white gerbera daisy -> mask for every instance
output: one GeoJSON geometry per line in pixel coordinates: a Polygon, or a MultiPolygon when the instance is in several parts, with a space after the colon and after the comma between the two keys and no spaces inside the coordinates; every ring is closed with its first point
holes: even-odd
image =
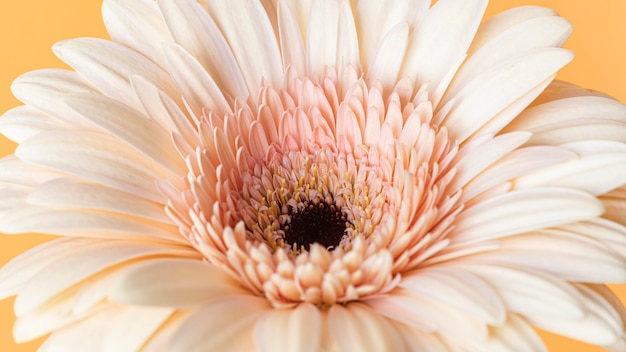
{"type": "Polygon", "coordinates": [[[625,310],[604,283],[626,283],[626,106],[610,98],[552,79],[574,56],[560,47],[570,33],[570,24],[547,8],[517,7],[480,23],[488,0],[422,0],[242,0],[220,1],[170,0],[105,0],[102,13],[112,41],[84,37],[59,43],[53,51],[75,70],[40,70],[18,77],[12,91],[25,105],[6,112],[0,120],[0,132],[19,144],[14,154],[0,160],[0,231],[9,234],[39,232],[62,236],[14,259],[0,271],[0,297],[15,296],[15,340],[26,341],[52,333],[40,351],[540,351],[545,349],[531,325],[616,351],[626,350],[625,310]]]}

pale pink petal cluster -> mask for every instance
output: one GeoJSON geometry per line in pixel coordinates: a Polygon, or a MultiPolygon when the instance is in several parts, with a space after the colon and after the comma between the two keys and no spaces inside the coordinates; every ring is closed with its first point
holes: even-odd
{"type": "Polygon", "coordinates": [[[626,349],[626,311],[605,284],[626,282],[626,106],[604,95],[552,80],[574,55],[560,47],[570,34],[570,24],[551,10],[532,6],[513,9],[481,22],[488,0],[408,0],[232,0],[104,0],[103,17],[112,40],[81,38],[58,43],[53,51],[74,70],[47,69],[28,73],[15,80],[12,91],[25,105],[6,112],[0,120],[0,132],[19,144],[14,154],[0,159],[0,231],[9,234],[40,232],[61,236],[16,258],[0,270],[0,297],[16,295],[14,336],[20,342],[51,333],[39,351],[545,351],[532,326],[617,351],[626,349]]]}

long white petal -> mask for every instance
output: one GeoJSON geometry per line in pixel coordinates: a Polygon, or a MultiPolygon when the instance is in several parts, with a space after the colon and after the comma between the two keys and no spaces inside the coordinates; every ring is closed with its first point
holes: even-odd
{"type": "Polygon", "coordinates": [[[556,226],[582,220],[593,218],[602,214],[603,210],[602,204],[594,197],[586,193],[580,191],[557,188],[537,188],[518,190],[503,194],[484,201],[462,212],[457,218],[456,225],[450,236],[454,243],[465,242],[473,242],[508,236],[552,226],[556,226]]]}
{"type": "Polygon", "coordinates": [[[157,1],[171,34],[176,42],[183,47],[202,64],[219,86],[232,96],[247,97],[248,91],[244,77],[226,40],[215,23],[202,6],[195,1],[187,0],[165,0],[157,1]]]}
{"type": "MultiPolygon", "coordinates": [[[[427,13],[430,6],[431,1],[425,0],[360,0],[357,5],[357,24],[359,36],[359,44],[361,52],[361,61],[365,69],[369,70],[375,56],[380,55],[383,39],[394,28],[404,23],[409,29],[413,29],[427,13]]],[[[399,59],[403,59],[403,55],[399,59]]]]}
{"type": "Polygon", "coordinates": [[[479,345],[475,345],[471,347],[477,350],[507,352],[547,352],[546,347],[541,339],[537,334],[529,323],[515,314],[509,314],[505,324],[491,327],[490,332],[490,338],[484,343],[479,345]]]}
{"type": "Polygon", "coordinates": [[[109,323],[104,329],[101,348],[101,352],[130,352],[139,351],[143,345],[169,316],[171,316],[173,309],[169,308],[142,307],[134,306],[128,306],[122,308],[109,322],[109,323]]]}
{"type": "Polygon", "coordinates": [[[109,296],[111,300],[125,304],[185,308],[197,306],[219,297],[238,294],[237,283],[221,269],[211,264],[206,263],[200,260],[188,259],[162,258],[147,261],[131,266],[119,275],[118,281],[109,296]]]}
{"type": "Polygon", "coordinates": [[[102,13],[104,22],[108,33],[112,40],[135,50],[154,61],[162,67],[165,67],[162,49],[163,43],[173,41],[170,35],[157,5],[154,1],[148,0],[105,0],[102,7],[102,13]]]}
{"type": "Polygon", "coordinates": [[[255,345],[260,351],[270,352],[289,351],[315,352],[319,350],[320,338],[322,326],[323,322],[318,308],[308,303],[302,303],[295,308],[290,310],[275,310],[261,318],[256,324],[254,333],[255,345]],[[283,338],[276,338],[275,331],[281,331],[283,338]]]}
{"type": "Polygon", "coordinates": [[[359,303],[352,303],[345,307],[340,305],[334,305],[330,308],[328,316],[328,323],[332,337],[341,352],[374,350],[372,351],[403,351],[404,347],[400,336],[393,325],[375,311],[359,303]]]}
{"type": "MultiPolygon", "coordinates": [[[[466,86],[455,96],[454,105],[443,122],[450,132],[450,135],[462,142],[503,110],[537,86],[544,84],[560,69],[573,59],[573,54],[566,50],[558,48],[548,48],[546,49],[539,49],[503,62],[483,73],[466,86]]],[[[542,91],[536,91],[537,96],[542,91]]],[[[520,111],[524,108],[520,107],[520,111]]]]}
{"type": "Polygon", "coordinates": [[[515,181],[515,188],[542,187],[561,187],[581,190],[595,195],[599,195],[610,191],[622,185],[626,184],[626,146],[621,150],[617,150],[612,153],[600,153],[582,156],[578,159],[564,163],[557,164],[517,178],[515,181]]]}
{"type": "Polygon", "coordinates": [[[581,284],[576,284],[577,288],[584,298],[583,302],[585,306],[586,313],[582,319],[550,319],[529,317],[530,323],[542,329],[546,330],[578,340],[597,345],[610,345],[618,342],[623,338],[624,330],[621,318],[610,303],[601,295],[589,288],[581,284]]]}
{"type": "Polygon", "coordinates": [[[549,8],[537,6],[520,6],[502,12],[484,21],[477,32],[471,47],[470,50],[470,54],[482,47],[487,43],[498,37],[509,29],[532,19],[550,16],[556,16],[557,12],[549,8]]]}
{"type": "Polygon", "coordinates": [[[37,110],[29,106],[21,106],[12,109],[4,113],[0,119],[0,133],[15,142],[20,143],[32,136],[42,131],[56,129],[69,129],[71,126],[37,110]]]}
{"type": "Polygon", "coordinates": [[[429,83],[429,91],[433,92],[443,79],[458,62],[464,58],[479,24],[487,5],[487,0],[440,0],[428,11],[422,22],[418,24],[411,37],[403,67],[399,76],[407,76],[421,84],[429,83]]]}
{"type": "Polygon", "coordinates": [[[114,137],[104,133],[81,131],[56,131],[38,135],[20,144],[15,153],[20,159],[93,181],[155,201],[162,201],[162,197],[155,188],[155,181],[166,177],[177,183],[179,179],[170,174],[164,169],[153,161],[130,149],[114,137]]]}
{"type": "Polygon", "coordinates": [[[283,79],[283,69],[277,39],[271,24],[261,4],[256,1],[247,2],[237,1],[224,2],[220,1],[207,1],[209,12],[219,27],[227,41],[237,61],[251,95],[255,96],[262,83],[262,80],[267,80],[271,86],[276,87],[281,86],[283,79]]]}
{"type": "Polygon", "coordinates": [[[506,318],[505,307],[496,291],[481,278],[459,267],[449,267],[432,267],[417,271],[410,275],[404,276],[399,286],[408,290],[431,298],[442,304],[451,306],[488,323],[494,325],[501,324],[506,318]]]}
{"type": "Polygon", "coordinates": [[[535,146],[516,149],[510,152],[488,168],[479,174],[464,187],[461,199],[464,200],[470,199],[505,182],[512,180],[521,175],[529,174],[536,170],[576,159],[578,156],[573,152],[564,148],[548,146],[535,146]]]}
{"type": "Polygon", "coordinates": [[[8,185],[17,185],[21,186],[34,187],[40,184],[59,177],[63,176],[63,174],[44,167],[25,162],[14,155],[10,155],[0,158],[0,183],[8,185]]]}
{"type": "Polygon", "coordinates": [[[144,115],[117,101],[101,96],[70,95],[64,99],[67,105],[87,119],[131,146],[155,162],[162,165],[178,175],[184,173],[186,169],[183,161],[177,153],[172,144],[162,142],[170,139],[169,134],[144,115]]]}
{"type": "Polygon", "coordinates": [[[98,184],[75,180],[68,178],[61,178],[48,182],[44,183],[34,189],[28,196],[27,201],[31,204],[53,207],[62,207],[79,208],[109,211],[136,216],[168,224],[172,222],[164,212],[164,204],[152,202],[143,198],[132,195],[128,193],[98,184]]]}
{"type": "Polygon", "coordinates": [[[0,269],[0,298],[5,298],[17,294],[30,279],[40,271],[56,261],[72,253],[95,243],[100,243],[100,240],[81,238],[59,238],[35,247],[25,252],[14,258],[0,269]]]}
{"type": "Polygon", "coordinates": [[[34,232],[65,236],[100,238],[148,240],[173,242],[178,243],[188,243],[180,235],[176,226],[169,224],[165,224],[121,214],[73,208],[49,208],[31,205],[6,211],[0,224],[0,231],[9,234],[14,234],[34,232]]]}
{"type": "Polygon", "coordinates": [[[409,26],[405,23],[401,23],[389,30],[382,40],[380,47],[372,59],[367,72],[367,78],[380,81],[384,88],[389,90],[396,84],[401,65],[407,48],[409,33],[409,26]]]}
{"type": "Polygon", "coordinates": [[[592,96],[589,91],[584,91],[585,95],[559,99],[546,102],[533,106],[521,113],[505,130],[525,130],[533,132],[538,132],[543,130],[551,125],[562,123],[572,123],[572,121],[585,120],[588,122],[595,120],[606,120],[618,122],[624,122],[626,119],[626,105],[623,104],[613,99],[599,96],[592,96]]]}
{"type": "Polygon", "coordinates": [[[279,1],[277,9],[278,13],[278,31],[280,42],[283,66],[287,67],[291,64],[301,76],[305,74],[306,62],[303,37],[298,26],[299,24],[295,16],[285,1],[279,1]]]}
{"type": "Polygon", "coordinates": [[[22,102],[36,109],[62,121],[75,128],[79,128],[88,130],[94,128],[91,124],[80,117],[80,115],[70,109],[63,100],[66,95],[74,93],[93,94],[98,94],[97,89],[91,86],[77,73],[72,71],[57,69],[45,69],[26,73],[16,79],[11,86],[12,93],[22,102]]]}
{"type": "Polygon", "coordinates": [[[524,143],[532,134],[524,132],[517,132],[494,137],[481,139],[479,143],[469,143],[461,148],[455,158],[457,160],[456,167],[458,171],[450,187],[450,192],[452,193],[461,188],[473,178],[478,175],[498,160],[507,156],[512,151],[524,143]]]}
{"type": "Polygon", "coordinates": [[[602,243],[590,238],[566,231],[562,231],[558,229],[548,229],[535,233],[530,233],[501,240],[501,246],[498,251],[481,253],[476,257],[497,263],[525,266],[569,280],[575,281],[599,283],[606,282],[620,283],[626,281],[626,261],[611,248],[602,243]]]}
{"type": "Polygon", "coordinates": [[[331,0],[312,1],[310,16],[308,23],[306,42],[307,68],[308,74],[312,76],[320,75],[326,66],[334,66],[337,61],[337,51],[338,25],[341,1],[331,0]]]}
{"type": "Polygon", "coordinates": [[[118,307],[112,307],[96,313],[79,322],[54,331],[39,348],[37,352],[57,352],[80,351],[97,351],[101,349],[102,344],[103,330],[111,321],[119,311],[118,307]]]}
{"type": "MultiPolygon", "coordinates": [[[[481,43],[480,47],[471,46],[474,50],[459,70],[445,96],[454,97],[464,85],[499,63],[514,57],[539,48],[560,47],[571,32],[571,26],[567,20],[557,16],[550,15],[548,16],[534,17],[520,23],[514,24],[487,42],[481,43]]],[[[446,103],[445,98],[441,103],[446,103]]]]}
{"type": "Polygon", "coordinates": [[[459,263],[464,269],[478,276],[482,277],[498,291],[508,311],[516,312],[525,316],[538,317],[560,317],[564,319],[581,319],[585,314],[581,298],[576,289],[563,279],[534,270],[529,270],[522,267],[513,267],[504,265],[492,264],[479,255],[475,260],[479,263],[474,263],[474,259],[459,263]]]}
{"type": "Polygon", "coordinates": [[[164,46],[166,64],[171,75],[180,92],[193,111],[198,116],[202,116],[203,109],[207,109],[221,116],[231,111],[229,104],[216,83],[199,62],[185,50],[181,46],[174,44],[170,44],[164,46]]]}
{"type": "Polygon", "coordinates": [[[79,252],[59,258],[37,272],[20,291],[16,299],[14,308],[17,316],[21,316],[33,310],[67,288],[98,272],[132,259],[158,255],[165,256],[190,256],[190,251],[180,247],[157,245],[151,245],[143,241],[139,243],[134,243],[130,241],[115,241],[110,240],[95,242],[83,248],[79,252]]]}
{"type": "Polygon", "coordinates": [[[337,42],[337,56],[335,66],[340,76],[345,68],[352,69],[359,66],[359,46],[358,35],[352,11],[350,5],[347,1],[341,2],[338,19],[337,42]]]}
{"type": "Polygon", "coordinates": [[[208,351],[245,351],[254,350],[253,335],[254,326],[260,317],[271,309],[265,299],[248,295],[243,296],[231,296],[213,301],[191,313],[172,338],[166,351],[179,352],[194,351],[199,346],[208,351]]]}
{"type": "Polygon", "coordinates": [[[105,94],[136,109],[141,110],[141,105],[132,91],[130,80],[131,75],[141,75],[169,94],[175,96],[176,91],[172,82],[166,71],[142,55],[120,44],[104,40],[92,38],[79,38],[58,43],[53,48],[56,55],[73,68],[88,81],[105,94]]]}

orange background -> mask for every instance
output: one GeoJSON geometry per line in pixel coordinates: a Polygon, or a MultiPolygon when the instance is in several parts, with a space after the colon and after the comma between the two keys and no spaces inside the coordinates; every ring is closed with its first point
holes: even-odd
{"type": "MultiPolygon", "coordinates": [[[[29,0],[9,1],[3,0],[0,4],[0,113],[20,104],[12,95],[9,88],[12,80],[22,73],[39,68],[65,66],[51,53],[50,46],[59,40],[84,36],[107,37],[100,16],[100,0],[29,0]]],[[[552,7],[574,24],[574,32],[566,46],[577,54],[576,59],[560,73],[560,78],[588,88],[600,90],[610,94],[626,103],[626,20],[626,0],[583,1],[561,0],[492,0],[488,10],[488,17],[510,7],[530,4],[552,7]]],[[[42,340],[20,345],[13,344],[11,333],[14,317],[12,311],[13,298],[0,302],[0,352],[20,352],[35,351],[42,340]]],[[[0,235],[0,266],[18,254],[44,240],[44,236],[29,235],[15,236],[0,235]]],[[[595,352],[601,349],[546,334],[545,338],[550,351],[562,351],[595,352]]],[[[0,136],[0,156],[10,153],[15,145],[0,136]]],[[[626,285],[612,287],[626,302],[626,285]]]]}

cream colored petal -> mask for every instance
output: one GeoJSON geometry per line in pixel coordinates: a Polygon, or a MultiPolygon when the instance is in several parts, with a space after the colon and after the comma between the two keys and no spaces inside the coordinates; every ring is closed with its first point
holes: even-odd
{"type": "Polygon", "coordinates": [[[9,211],[15,208],[24,206],[26,197],[30,194],[32,188],[23,186],[13,185],[9,185],[7,186],[0,186],[0,219],[9,211]]]}
{"type": "Polygon", "coordinates": [[[506,312],[505,307],[497,291],[481,278],[465,270],[461,266],[457,267],[447,266],[435,266],[416,271],[408,275],[404,275],[399,286],[409,291],[426,296],[440,303],[459,310],[491,325],[501,324],[506,318],[506,312]]]}
{"type": "Polygon", "coordinates": [[[573,152],[564,148],[548,146],[534,146],[516,149],[510,152],[474,178],[463,188],[463,192],[461,196],[461,201],[465,201],[496,187],[504,182],[510,181],[521,175],[528,174],[532,172],[552,165],[564,163],[571,160],[575,160],[578,156],[573,152]]]}
{"type": "Polygon", "coordinates": [[[418,351],[441,352],[450,352],[451,347],[445,343],[439,335],[414,328],[396,321],[392,321],[393,324],[402,337],[407,347],[408,351],[418,351]]]}
{"type": "Polygon", "coordinates": [[[304,75],[306,71],[306,61],[304,48],[303,35],[300,31],[297,19],[289,7],[286,1],[280,0],[277,6],[278,26],[278,30],[283,66],[287,67],[291,64],[300,75],[304,75]]]}
{"type": "Polygon", "coordinates": [[[128,306],[122,308],[109,322],[104,328],[101,347],[98,351],[107,352],[132,352],[139,351],[143,345],[161,325],[165,321],[171,316],[173,309],[148,307],[128,306]]]}
{"type": "Polygon", "coordinates": [[[160,203],[153,202],[131,194],[98,184],[81,181],[68,178],[61,178],[48,182],[44,183],[35,188],[29,195],[27,199],[27,203],[38,205],[52,207],[67,207],[110,211],[122,214],[132,215],[167,224],[171,224],[171,220],[166,215],[164,209],[165,205],[160,203]]]}
{"type": "MultiPolygon", "coordinates": [[[[451,136],[462,142],[502,111],[541,84],[547,85],[547,81],[560,69],[573,59],[573,54],[566,50],[558,48],[548,48],[535,50],[503,62],[480,75],[462,89],[454,98],[454,104],[442,123],[448,128],[451,136]]],[[[517,114],[508,114],[507,118],[512,119],[517,114]]],[[[535,90],[537,96],[541,91],[535,90]]],[[[524,108],[519,106],[520,111],[524,108]]]]}
{"type": "Polygon", "coordinates": [[[0,269],[0,298],[5,298],[17,294],[30,279],[39,272],[53,263],[62,258],[84,248],[100,244],[102,240],[81,238],[58,238],[43,244],[36,246],[14,258],[0,269]]]}
{"type": "Polygon", "coordinates": [[[14,155],[7,155],[7,156],[0,158],[0,184],[30,187],[34,187],[40,184],[59,177],[63,176],[63,174],[44,167],[25,162],[14,155]]]}
{"type": "Polygon", "coordinates": [[[409,38],[409,26],[405,23],[401,23],[389,30],[382,40],[380,47],[371,60],[368,67],[367,78],[380,81],[384,88],[389,91],[394,87],[397,82],[398,75],[403,61],[409,38]]]}
{"type": "Polygon", "coordinates": [[[530,323],[542,329],[592,344],[599,345],[609,345],[617,343],[623,338],[624,328],[620,315],[610,303],[606,301],[606,298],[589,288],[581,284],[575,284],[578,290],[582,295],[586,315],[580,319],[562,319],[556,318],[548,319],[529,317],[528,319],[530,323]]]}
{"type": "Polygon", "coordinates": [[[618,223],[601,218],[580,222],[558,227],[558,230],[566,231],[593,239],[600,242],[606,246],[612,249],[626,260],[626,226],[618,223]]]}
{"type": "Polygon", "coordinates": [[[521,24],[527,21],[548,16],[555,16],[558,14],[553,9],[537,6],[520,6],[502,12],[484,21],[477,32],[469,52],[471,54],[478,49],[482,47],[487,43],[498,37],[509,29],[521,24]]]}
{"type": "MultiPolygon", "coordinates": [[[[561,187],[580,190],[595,195],[606,193],[616,188],[626,184],[626,145],[621,144],[616,142],[614,146],[622,148],[615,148],[615,152],[597,153],[590,153],[574,160],[544,168],[523,176],[516,178],[515,183],[515,187],[519,189],[534,187],[561,187]]],[[[595,141],[590,141],[581,146],[591,145],[595,141]]]]}
{"type": "Polygon", "coordinates": [[[299,30],[302,36],[303,41],[306,37],[307,24],[310,18],[311,5],[314,0],[278,0],[287,5],[293,14],[295,20],[300,28],[299,30]]]}
{"type": "Polygon", "coordinates": [[[547,352],[546,347],[541,339],[537,334],[529,323],[522,318],[515,314],[509,314],[506,323],[502,325],[490,327],[490,338],[484,343],[479,345],[475,345],[471,347],[477,350],[507,352],[547,352]]]}
{"type": "Polygon", "coordinates": [[[508,156],[511,152],[517,148],[530,138],[531,134],[526,132],[517,132],[496,136],[486,136],[477,140],[472,141],[461,147],[455,158],[457,172],[450,187],[450,193],[454,193],[457,190],[463,187],[471,180],[500,159],[508,156]]]}
{"type": "Polygon", "coordinates": [[[546,229],[536,233],[530,233],[501,240],[501,246],[498,251],[488,252],[477,255],[480,259],[499,263],[523,266],[555,275],[566,280],[599,283],[605,282],[616,283],[626,282],[626,261],[614,250],[602,243],[578,234],[557,229],[546,229]]]}
{"type": "Polygon", "coordinates": [[[176,92],[173,83],[166,71],[142,55],[120,44],[100,39],[90,38],[79,38],[58,43],[53,48],[56,55],[73,68],[88,81],[108,96],[141,111],[141,105],[132,91],[129,79],[131,75],[140,75],[153,82],[163,91],[174,96],[176,92]]]}
{"type": "Polygon", "coordinates": [[[338,19],[337,42],[337,57],[335,65],[337,72],[341,75],[345,69],[351,70],[360,66],[359,55],[359,39],[351,7],[347,1],[343,1],[340,6],[338,19]]]}
{"type": "Polygon", "coordinates": [[[454,243],[483,241],[517,234],[548,227],[561,225],[581,220],[591,219],[602,214],[603,210],[602,204],[594,197],[586,193],[580,191],[557,188],[537,188],[512,191],[486,200],[475,205],[459,214],[456,221],[450,237],[454,243]]]}
{"type": "Polygon", "coordinates": [[[172,39],[157,5],[154,1],[148,0],[105,0],[102,7],[102,13],[105,26],[109,35],[113,41],[124,45],[142,54],[162,67],[165,67],[162,49],[163,43],[172,41],[172,39]]]}
{"type": "Polygon", "coordinates": [[[118,307],[113,307],[94,314],[81,321],[54,331],[39,348],[37,352],[59,352],[82,351],[99,351],[102,345],[103,330],[115,316],[118,312],[118,307]]]}
{"type": "Polygon", "coordinates": [[[428,11],[422,22],[418,24],[410,39],[404,64],[399,76],[406,76],[417,81],[417,85],[428,83],[430,92],[437,88],[446,75],[450,75],[450,70],[464,58],[475,34],[487,5],[487,0],[440,0],[428,11]]]}
{"type": "Polygon", "coordinates": [[[222,93],[219,87],[200,63],[190,54],[180,46],[175,44],[170,44],[164,46],[166,64],[171,75],[180,92],[193,111],[198,116],[202,116],[203,109],[207,109],[215,113],[220,116],[232,112],[228,102],[222,93]]]}
{"type": "Polygon", "coordinates": [[[253,329],[259,318],[271,310],[266,299],[247,295],[225,297],[211,302],[204,306],[193,311],[185,320],[172,338],[166,351],[177,352],[187,352],[197,350],[199,346],[208,351],[249,351],[254,350],[253,329]]]}
{"type": "Polygon", "coordinates": [[[138,151],[158,164],[162,165],[176,175],[184,174],[186,168],[182,160],[171,143],[167,143],[170,139],[169,133],[142,114],[117,101],[101,96],[72,95],[66,97],[65,101],[68,106],[88,120],[92,122],[134,148],[138,151]]]}
{"type": "Polygon", "coordinates": [[[131,266],[119,275],[118,281],[108,297],[113,301],[125,304],[185,308],[195,307],[217,298],[244,292],[238,288],[238,283],[218,267],[200,260],[192,259],[161,258],[147,261],[131,266]]]}
{"type": "Polygon", "coordinates": [[[606,120],[618,122],[626,122],[626,105],[609,98],[596,96],[590,96],[590,92],[584,91],[586,95],[559,99],[543,103],[529,108],[519,115],[504,131],[523,130],[534,132],[541,131],[552,125],[563,123],[572,123],[572,121],[585,120],[590,123],[594,120],[606,120]]]}
{"type": "Polygon", "coordinates": [[[72,310],[74,314],[79,315],[91,309],[105,300],[117,280],[117,276],[124,266],[114,266],[114,267],[101,271],[96,274],[91,276],[80,283],[80,287],[73,298],[73,305],[72,310]]]}
{"type": "Polygon", "coordinates": [[[165,321],[153,335],[150,340],[145,343],[141,350],[143,352],[167,352],[167,346],[172,337],[178,330],[180,326],[189,313],[188,311],[180,311],[180,310],[175,313],[166,321],[165,321]]]}
{"type": "MultiPolygon", "coordinates": [[[[519,23],[511,23],[511,27],[507,28],[493,37],[487,42],[482,42],[480,48],[474,45],[469,49],[473,51],[466,61],[459,70],[446,94],[449,99],[455,96],[464,86],[482,73],[497,65],[501,62],[539,48],[560,47],[567,38],[571,32],[571,26],[567,20],[553,15],[534,17],[519,23]]],[[[444,98],[443,103],[449,101],[444,98]]]]}
{"type": "Polygon", "coordinates": [[[550,125],[540,130],[534,131],[533,136],[527,143],[527,145],[557,145],[582,141],[597,140],[616,141],[614,142],[626,143],[626,123],[606,120],[589,120],[579,119],[550,125]]]}
{"type": "Polygon", "coordinates": [[[187,244],[187,240],[180,236],[178,229],[175,225],[165,224],[121,214],[73,208],[49,208],[30,205],[6,211],[0,224],[0,231],[9,234],[14,234],[34,232],[64,236],[84,237],[110,239],[125,239],[169,242],[187,244]]]}
{"type": "MultiPolygon", "coordinates": [[[[431,1],[425,0],[360,0],[357,5],[357,27],[359,35],[359,44],[361,52],[361,61],[365,69],[369,71],[374,58],[381,53],[381,46],[384,37],[389,35],[393,28],[406,25],[410,29],[419,24],[421,19],[427,14],[431,1]]],[[[399,59],[403,59],[404,52],[399,59]]]]}
{"type": "Polygon", "coordinates": [[[77,72],[57,69],[45,69],[26,73],[16,79],[12,84],[11,89],[16,98],[24,103],[37,109],[75,128],[79,128],[88,130],[93,129],[93,126],[67,107],[63,99],[68,94],[75,93],[94,94],[98,94],[97,90],[89,85],[77,72]]]}
{"type": "Polygon", "coordinates": [[[276,35],[262,5],[257,1],[249,2],[233,1],[229,2],[213,1],[207,1],[208,10],[225,37],[237,61],[247,85],[250,95],[255,96],[261,86],[263,80],[267,80],[272,87],[279,87],[283,82],[283,68],[276,35]]]}
{"type": "Polygon", "coordinates": [[[93,308],[89,311],[81,314],[74,314],[71,308],[72,304],[72,297],[76,290],[67,290],[46,303],[38,307],[34,310],[18,317],[13,327],[13,334],[16,342],[20,343],[29,341],[79,321],[110,307],[111,304],[105,303],[93,308]]]}
{"type": "Polygon", "coordinates": [[[363,302],[380,314],[390,319],[397,321],[426,332],[439,334],[443,337],[456,337],[464,341],[481,342],[486,341],[488,334],[488,324],[448,304],[419,293],[408,290],[401,290],[381,298],[367,300],[363,302]]]}
{"type": "Polygon", "coordinates": [[[109,240],[105,241],[94,242],[77,252],[58,258],[32,276],[20,290],[17,296],[14,308],[17,316],[21,316],[33,310],[64,290],[98,272],[130,260],[150,256],[190,256],[193,252],[185,248],[153,244],[143,242],[139,243],[130,241],[117,241],[109,240]]]}
{"type": "Polygon", "coordinates": [[[156,189],[154,181],[168,177],[178,183],[178,178],[168,174],[156,163],[135,152],[110,135],[102,133],[83,131],[56,131],[38,135],[20,144],[15,153],[20,159],[89,180],[101,183],[108,186],[158,202],[162,201],[162,197],[156,189]]]}
{"type": "Polygon", "coordinates": [[[203,65],[209,74],[224,91],[234,97],[248,97],[248,90],[244,77],[238,65],[234,55],[227,42],[215,23],[200,4],[191,0],[161,0],[158,4],[172,36],[176,42],[183,47],[203,65]]]}
{"type": "Polygon", "coordinates": [[[473,134],[478,136],[486,134],[498,134],[512,121],[537,98],[540,94],[552,82],[556,75],[552,75],[534,87],[527,91],[508,106],[502,110],[497,114],[477,131],[473,134]]]}
{"type": "Polygon", "coordinates": [[[261,318],[256,324],[254,334],[255,346],[260,351],[273,352],[288,351],[315,352],[319,350],[321,331],[323,322],[318,308],[308,303],[302,303],[293,309],[275,310],[261,318]],[[277,338],[276,331],[281,331],[282,338],[277,338]]]}
{"type": "Polygon", "coordinates": [[[616,101],[616,99],[608,94],[593,90],[582,88],[572,83],[558,80],[554,80],[545,90],[531,105],[531,107],[537,106],[554,101],[564,99],[584,97],[599,97],[616,101]]]}
{"type": "MultiPolygon", "coordinates": [[[[165,107],[163,102],[161,96],[167,96],[167,94],[160,90],[151,82],[141,76],[133,75],[130,78],[132,88],[135,94],[141,103],[149,119],[153,121],[168,132],[179,132],[173,119],[169,112],[165,107]]],[[[170,96],[166,98],[172,101],[172,105],[177,105],[170,96]]]]}
{"type": "Polygon", "coordinates": [[[626,217],[622,216],[626,213],[626,186],[621,187],[601,196],[600,199],[605,207],[605,212],[603,215],[604,218],[611,220],[619,224],[626,226],[626,217]]]}
{"type": "Polygon", "coordinates": [[[458,264],[468,271],[483,278],[497,290],[508,310],[527,316],[536,317],[559,317],[565,319],[581,319],[585,314],[581,295],[565,280],[542,272],[538,270],[532,270],[520,265],[516,267],[501,265],[496,262],[491,263],[488,258],[479,255],[474,258],[470,258],[467,262],[462,262],[458,264]]]}
{"type": "Polygon", "coordinates": [[[330,308],[328,316],[328,322],[331,335],[341,352],[360,351],[404,351],[406,350],[401,337],[393,325],[374,310],[367,307],[360,303],[351,303],[346,306],[338,305],[334,305],[330,308]]]}
{"type": "Polygon", "coordinates": [[[0,118],[0,132],[6,137],[17,143],[19,143],[42,131],[50,130],[71,129],[70,125],[64,123],[29,106],[20,106],[5,112],[0,118]]]}
{"type": "Polygon", "coordinates": [[[338,27],[339,15],[342,1],[333,0],[321,0],[312,2],[306,35],[307,35],[305,42],[307,59],[307,68],[308,74],[314,77],[321,74],[326,66],[334,66],[337,61],[338,27]]]}

